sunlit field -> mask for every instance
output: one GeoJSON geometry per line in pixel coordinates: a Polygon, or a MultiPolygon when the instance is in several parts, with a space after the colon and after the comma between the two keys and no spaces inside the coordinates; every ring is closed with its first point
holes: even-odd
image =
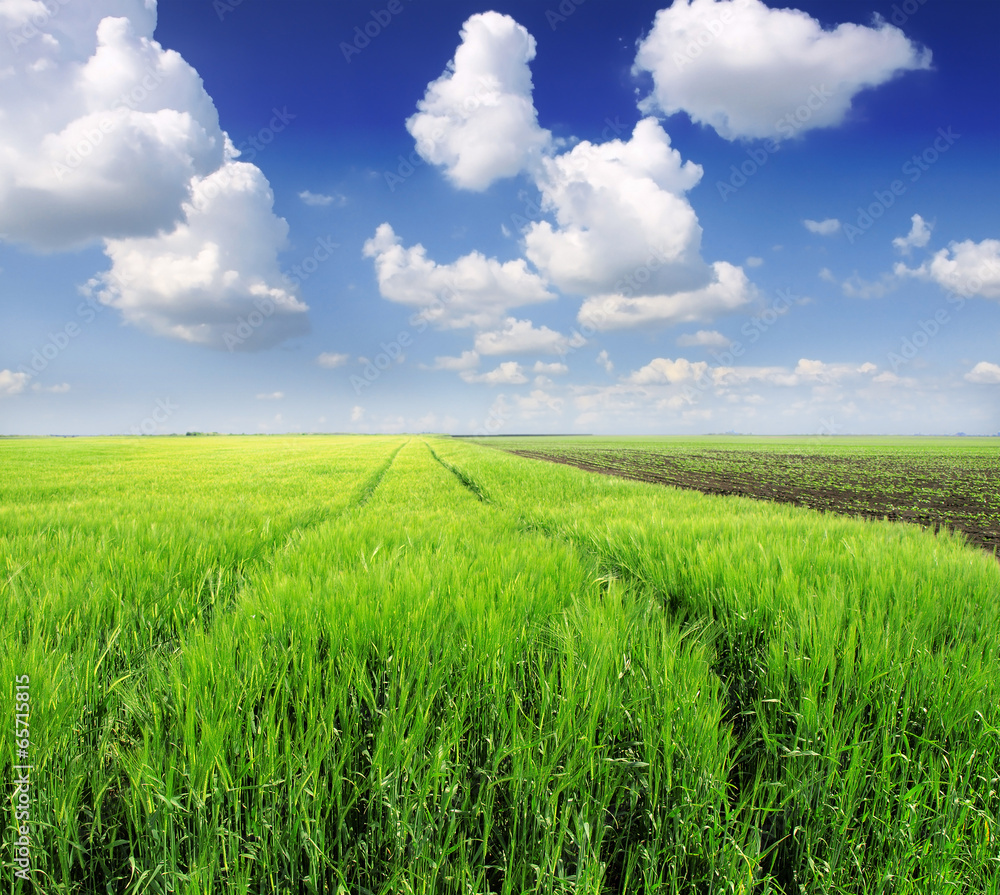
{"type": "MultiPolygon", "coordinates": [[[[36,891],[63,893],[339,892],[352,893],[864,893],[991,892],[1000,876],[1000,566],[957,533],[599,475],[444,437],[297,437],[0,439],[0,665],[9,694],[28,676],[31,860],[36,891]]],[[[26,761],[12,731],[2,741],[5,781],[26,761]]],[[[1,858],[9,880],[19,867],[7,849],[1,858]]]]}

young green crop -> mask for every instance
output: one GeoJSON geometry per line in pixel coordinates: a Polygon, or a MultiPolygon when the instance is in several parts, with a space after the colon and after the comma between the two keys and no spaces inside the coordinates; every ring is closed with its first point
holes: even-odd
{"type": "MultiPolygon", "coordinates": [[[[996,837],[1000,775],[999,573],[994,560],[950,535],[738,499],[707,497],[531,461],[444,438],[297,437],[0,442],[0,668],[9,681],[28,672],[32,680],[34,789],[32,867],[45,891],[179,892],[674,893],[987,891],[1000,870],[996,837]]],[[[7,774],[16,762],[9,736],[0,748],[7,774]]]]}

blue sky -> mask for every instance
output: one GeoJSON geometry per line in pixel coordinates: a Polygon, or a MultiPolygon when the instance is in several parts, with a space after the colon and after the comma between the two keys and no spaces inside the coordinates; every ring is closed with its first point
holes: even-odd
{"type": "Polygon", "coordinates": [[[1000,428],[1000,117],[998,110],[1000,7],[991,2],[801,2],[791,5],[745,0],[675,2],[339,2],[235,0],[0,0],[0,434],[355,431],[672,433],[996,433],[1000,428]]]}

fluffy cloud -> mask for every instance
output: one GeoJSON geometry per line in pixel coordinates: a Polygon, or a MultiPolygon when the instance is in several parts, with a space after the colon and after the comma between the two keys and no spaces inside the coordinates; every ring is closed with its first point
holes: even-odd
{"type": "Polygon", "coordinates": [[[273,215],[270,187],[258,168],[239,163],[197,72],[177,53],[152,40],[156,19],[154,0],[99,0],[55,5],[23,0],[0,4],[8,35],[0,44],[0,121],[8,124],[0,129],[0,239],[44,250],[63,250],[102,240],[113,267],[90,284],[91,290],[147,332],[223,348],[223,335],[252,313],[261,319],[228,347],[252,348],[266,346],[305,329],[305,305],[282,287],[276,257],[285,237],[285,222],[273,215]]]}
{"type": "Polygon", "coordinates": [[[984,361],[976,364],[964,377],[969,382],[980,384],[1000,384],[1000,365],[984,361]]]}
{"type": "Polygon", "coordinates": [[[608,352],[602,349],[599,353],[596,359],[596,363],[604,368],[605,372],[612,373],[614,369],[614,365],[609,356],[608,352]]]}
{"type": "Polygon", "coordinates": [[[808,219],[803,220],[803,224],[809,232],[819,235],[832,235],[840,230],[841,224],[839,220],[835,218],[830,218],[819,222],[808,219]]]}
{"type": "Polygon", "coordinates": [[[667,116],[684,110],[694,121],[713,127],[724,139],[757,138],[787,139],[808,130],[838,125],[844,118],[856,93],[886,82],[903,71],[929,68],[932,54],[910,42],[898,28],[879,20],[871,28],[845,22],[829,32],[804,11],[769,7],[759,0],[676,0],[669,8],[658,11],[652,30],[639,46],[634,69],[651,72],[655,89],[642,105],[643,111],[662,110],[667,116]]]}
{"type": "Polygon", "coordinates": [[[871,382],[892,387],[901,387],[912,388],[917,385],[917,380],[911,377],[901,377],[896,373],[887,370],[875,375],[871,382]]]}
{"type": "Polygon", "coordinates": [[[587,296],[579,314],[579,321],[600,330],[711,319],[718,314],[734,310],[747,302],[753,291],[742,269],[726,262],[706,263],[700,255],[701,230],[695,213],[684,194],[699,182],[703,169],[689,161],[684,162],[657,121],[647,118],[637,123],[629,141],[613,140],[597,145],[584,141],[566,153],[544,160],[539,175],[543,209],[555,213],[556,227],[547,221],[533,222],[524,233],[526,255],[560,290],[587,296]]]}
{"type": "Polygon", "coordinates": [[[899,279],[891,273],[882,273],[877,280],[865,280],[856,272],[840,282],[829,268],[823,267],[818,274],[819,278],[834,285],[839,285],[843,294],[851,298],[872,299],[880,298],[899,287],[899,279]]]}
{"type": "Polygon", "coordinates": [[[672,360],[668,358],[654,358],[651,362],[628,376],[625,381],[635,385],[666,384],[675,384],[698,379],[706,374],[709,365],[704,362],[697,362],[693,363],[683,358],[672,360]]]}
{"type": "Polygon", "coordinates": [[[684,358],[655,358],[647,364],[623,378],[622,383],[635,386],[670,385],[698,382],[703,389],[712,386],[723,389],[754,382],[779,387],[788,387],[813,383],[831,383],[847,378],[874,374],[878,370],[874,364],[826,363],[818,360],[800,359],[793,370],[785,367],[719,366],[710,367],[706,362],[692,362],[684,358]]]}
{"type": "Polygon", "coordinates": [[[429,258],[421,244],[405,249],[389,224],[384,222],[364,245],[364,256],[373,258],[381,295],[389,300],[420,309],[420,317],[444,329],[475,327],[484,329],[501,325],[509,309],[555,298],[539,276],[529,271],[523,258],[502,263],[477,252],[468,254],[447,265],[439,265],[429,258]]]}
{"type": "Polygon", "coordinates": [[[480,374],[476,374],[470,370],[466,370],[460,373],[461,378],[468,383],[483,383],[494,386],[499,385],[513,385],[526,383],[528,379],[525,375],[522,366],[516,362],[511,361],[502,363],[492,371],[480,374]]]}
{"type": "Polygon", "coordinates": [[[324,368],[333,369],[345,365],[349,360],[349,355],[345,353],[337,353],[328,352],[320,354],[317,358],[317,363],[324,368]]]}
{"type": "Polygon", "coordinates": [[[799,431],[840,431],[832,427],[858,415],[860,406],[865,408],[867,426],[884,428],[888,411],[897,411],[913,394],[890,386],[917,387],[915,381],[880,372],[873,363],[826,362],[803,357],[795,366],[714,366],[704,362],[658,357],[609,386],[585,385],[568,387],[579,415],[575,421],[576,426],[599,426],[605,431],[664,431],[663,426],[705,425],[709,420],[718,420],[717,427],[756,431],[788,431],[789,424],[799,431]]]}
{"type": "MultiPolygon", "coordinates": [[[[729,429],[760,434],[794,432],[827,434],[849,432],[913,433],[915,421],[926,420],[929,413],[944,415],[938,431],[969,429],[969,420],[977,421],[980,431],[995,431],[989,408],[982,400],[983,390],[970,387],[956,390],[953,376],[935,376],[926,371],[905,377],[868,363],[829,361],[804,358],[792,366],[747,366],[725,367],[693,362],[683,358],[655,358],[646,365],[608,385],[569,385],[564,389],[578,413],[572,424],[580,429],[592,431],[650,433],[685,430],[690,425],[701,431],[729,429]]],[[[1000,364],[981,363],[965,377],[986,387],[1000,385],[1000,364]]]]}
{"type": "Polygon", "coordinates": [[[876,372],[877,368],[873,363],[867,362],[860,365],[855,365],[844,363],[825,363],[818,360],[800,359],[794,371],[797,376],[807,380],[811,379],[825,382],[838,380],[846,376],[851,376],[859,374],[872,374],[876,372]]]}
{"type": "Polygon", "coordinates": [[[717,367],[712,370],[711,381],[714,386],[721,389],[728,389],[750,384],[785,388],[797,386],[800,382],[799,376],[793,371],[785,367],[771,366],[767,367],[759,366],[742,366],[740,367],[717,367]]]}
{"type": "Polygon", "coordinates": [[[314,193],[309,190],[299,191],[298,196],[305,205],[316,207],[325,207],[333,204],[342,205],[346,203],[345,197],[338,195],[331,195],[314,193]]]}
{"type": "Polygon", "coordinates": [[[194,185],[192,201],[184,204],[185,220],[169,232],[152,237],[108,240],[105,248],[113,267],[90,282],[89,288],[103,303],[119,309],[125,320],[153,333],[211,347],[239,350],[256,350],[308,331],[305,306],[283,283],[275,250],[286,239],[287,223],[271,213],[273,197],[263,173],[255,166],[232,160],[194,185]]]}
{"type": "Polygon", "coordinates": [[[917,268],[911,269],[901,262],[896,264],[894,270],[897,276],[910,276],[932,281],[952,293],[963,296],[981,296],[987,298],[1000,299],[1000,239],[986,239],[978,243],[968,240],[950,243],[949,248],[938,250],[931,259],[917,268]]]}
{"type": "Polygon", "coordinates": [[[8,369],[0,370],[0,397],[12,396],[21,393],[26,386],[29,380],[29,374],[22,372],[15,372],[8,369]]]}
{"type": "Polygon", "coordinates": [[[583,141],[568,152],[544,160],[539,178],[543,209],[555,213],[556,228],[549,221],[533,222],[524,234],[527,257],[564,292],[588,295],[631,290],[647,294],[668,293],[700,287],[710,282],[712,272],[700,257],[701,230],[696,214],[683,194],[700,182],[703,168],[691,162],[682,162],[679,152],[671,146],[669,137],[653,118],[637,122],[630,141],[612,140],[598,145],[583,141]]]}
{"type": "Polygon", "coordinates": [[[677,340],[677,345],[681,347],[697,347],[720,348],[728,347],[731,343],[730,339],[717,331],[699,330],[693,334],[683,334],[677,340]]]}
{"type": "Polygon", "coordinates": [[[911,219],[912,224],[911,229],[905,237],[898,237],[893,239],[893,246],[902,253],[908,255],[913,247],[924,248],[930,240],[931,228],[919,214],[914,214],[911,219]]]}
{"type": "Polygon", "coordinates": [[[418,110],[405,124],[416,141],[417,152],[430,163],[443,166],[448,177],[459,187],[481,191],[500,178],[514,176],[534,162],[551,141],[550,132],[539,127],[532,99],[532,84],[529,64],[535,55],[535,39],[510,16],[491,11],[471,16],[462,26],[460,44],[444,75],[428,85],[424,98],[418,104],[418,110]]]}
{"type": "Polygon", "coordinates": [[[465,371],[472,370],[478,367],[480,359],[478,353],[474,351],[464,351],[459,357],[440,356],[436,357],[434,363],[429,369],[438,370],[465,371]]]}
{"type": "Polygon", "coordinates": [[[224,162],[225,141],[216,111],[197,74],[176,52],[164,50],[152,37],[156,14],[139,1],[106,0],[87,4],[67,4],[50,17],[41,3],[5,4],[10,31],[0,45],[0,71],[6,71],[0,96],[0,119],[9,123],[0,130],[0,234],[4,239],[46,250],[72,248],[107,237],[150,236],[180,220],[192,177],[205,176],[224,162]],[[15,47],[10,39],[19,20],[30,23],[34,15],[41,22],[34,37],[15,47]]]}
{"type": "Polygon", "coordinates": [[[565,402],[562,398],[546,392],[542,389],[534,389],[527,395],[513,395],[513,408],[519,414],[521,418],[529,420],[541,418],[550,418],[554,414],[561,414],[565,402]]]}
{"type": "Polygon", "coordinates": [[[546,283],[585,298],[579,320],[600,329],[707,320],[745,305],[754,293],[741,268],[722,262],[707,264],[700,254],[701,228],[686,195],[702,178],[703,168],[682,158],[659,123],[651,117],[638,122],[628,140],[614,139],[598,144],[584,141],[565,152],[553,155],[549,132],[539,129],[531,99],[530,60],[534,55],[534,39],[508,16],[490,13],[470,17],[463,29],[463,39],[446,74],[432,84],[408,125],[423,158],[443,166],[457,185],[482,189],[498,177],[528,169],[541,192],[541,209],[556,219],[530,222],[523,232],[525,256],[543,276],[533,275],[521,261],[501,265],[475,253],[445,267],[428,260],[421,246],[403,250],[387,223],[366,246],[366,254],[375,258],[381,292],[388,299],[433,309],[424,314],[441,326],[480,328],[475,348],[483,355],[534,351],[563,354],[568,343],[560,334],[511,318],[504,321],[500,310],[550,298],[546,283]],[[460,273],[475,273],[477,296],[464,289],[456,299],[451,281],[460,273]],[[452,298],[448,305],[434,293],[443,291],[452,298]],[[472,92],[477,82],[488,89],[472,92]]]}
{"type": "Polygon", "coordinates": [[[568,373],[569,368],[566,364],[559,362],[546,363],[538,360],[534,365],[533,372],[537,374],[554,375],[562,375],[568,373]]]}
{"type": "Polygon", "coordinates": [[[648,295],[629,297],[623,294],[599,295],[584,301],[578,315],[580,323],[601,331],[645,326],[708,321],[720,315],[738,310],[748,303],[755,292],[743,270],[726,262],[714,262],[714,280],[703,288],[674,294],[648,295]]]}
{"type": "Polygon", "coordinates": [[[871,299],[880,298],[897,288],[899,284],[898,279],[887,273],[881,274],[878,280],[865,280],[856,273],[841,282],[841,288],[844,295],[852,298],[871,299]]]}
{"type": "Polygon", "coordinates": [[[482,355],[519,354],[527,353],[563,355],[572,347],[580,344],[545,326],[535,327],[530,320],[520,320],[509,316],[500,329],[479,333],[475,340],[475,350],[482,355]]]}

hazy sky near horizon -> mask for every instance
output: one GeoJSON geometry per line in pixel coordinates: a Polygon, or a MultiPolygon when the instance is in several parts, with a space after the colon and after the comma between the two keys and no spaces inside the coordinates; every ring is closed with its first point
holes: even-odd
{"type": "Polygon", "coordinates": [[[1000,3],[963,0],[764,3],[759,0],[432,2],[428,0],[295,0],[0,0],[0,434],[354,431],[834,434],[1000,432],[1000,56],[1000,3]]]}

